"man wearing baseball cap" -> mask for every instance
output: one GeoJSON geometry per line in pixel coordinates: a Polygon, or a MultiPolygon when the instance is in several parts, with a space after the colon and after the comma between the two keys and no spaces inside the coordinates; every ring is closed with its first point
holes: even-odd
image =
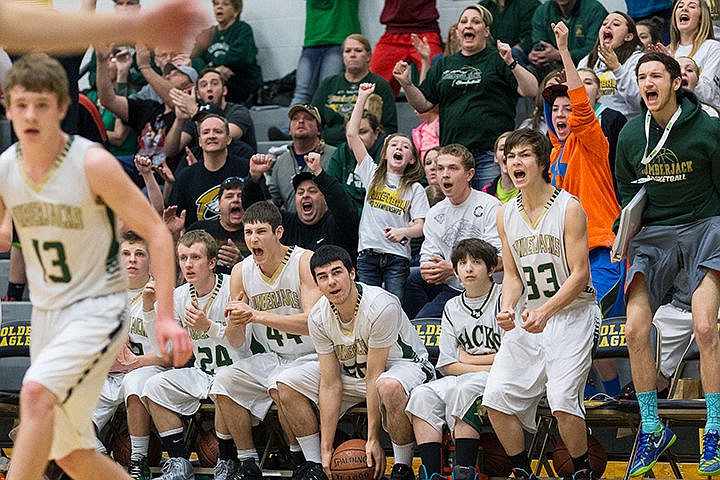
{"type": "MultiPolygon", "coordinates": [[[[351,252],[357,252],[359,215],[353,201],[339,182],[323,170],[320,153],[311,152],[305,158],[307,170],[300,172],[292,177],[292,185],[294,192],[294,212],[284,211],[282,224],[284,229],[283,241],[289,245],[296,245],[313,251],[323,245],[333,244],[344,248],[351,252]]],[[[250,163],[250,175],[246,178],[243,193],[243,207],[247,208],[255,202],[268,200],[270,196],[264,183],[264,175],[271,167],[272,159],[270,155],[257,154],[252,157],[250,163]]]]}
{"type": "Polygon", "coordinates": [[[272,200],[281,211],[296,212],[295,193],[291,183],[293,176],[304,171],[309,171],[307,163],[307,156],[311,153],[316,153],[320,155],[320,164],[323,169],[327,168],[335,147],[327,145],[321,139],[322,124],[320,114],[317,108],[311,105],[295,104],[290,109],[288,113],[290,121],[290,133],[292,140],[287,151],[278,156],[277,160],[271,165],[268,180],[268,187],[272,200]]]}

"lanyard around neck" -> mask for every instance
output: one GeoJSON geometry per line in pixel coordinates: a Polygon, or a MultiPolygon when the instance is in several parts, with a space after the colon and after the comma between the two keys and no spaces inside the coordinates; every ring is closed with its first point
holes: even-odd
{"type": "Polygon", "coordinates": [[[670,119],[666,126],[660,139],[652,151],[648,155],[650,124],[652,115],[649,110],[646,114],[645,123],[645,132],[646,142],[642,160],[641,161],[642,165],[647,165],[659,152],[663,147],[666,142],[672,128],[682,112],[681,106],[678,106],[677,110],[670,119]]]}

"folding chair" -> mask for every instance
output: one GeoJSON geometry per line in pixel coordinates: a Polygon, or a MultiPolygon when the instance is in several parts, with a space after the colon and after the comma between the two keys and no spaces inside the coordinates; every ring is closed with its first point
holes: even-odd
{"type": "MultiPolygon", "coordinates": [[[[585,400],[585,422],[589,426],[628,428],[636,434],[630,458],[624,477],[625,480],[629,479],[629,468],[638,446],[638,427],[640,419],[637,402],[621,402],[614,399],[601,401],[585,400]]],[[[629,354],[625,334],[626,316],[603,319],[596,337],[593,352],[593,359],[618,359],[629,361],[629,354]]],[[[534,472],[538,477],[544,467],[549,477],[557,477],[546,457],[551,437],[556,427],[556,422],[546,402],[542,401],[538,409],[538,428],[531,442],[529,449],[530,458],[539,460],[534,472]]],[[[650,342],[655,351],[655,363],[659,366],[660,352],[660,334],[655,325],[650,326],[650,342]]]]}
{"type": "MultiPolygon", "coordinates": [[[[30,320],[11,320],[0,323],[0,420],[11,428],[14,421],[19,415],[19,397],[24,375],[30,364],[30,320]]],[[[0,439],[0,448],[12,447],[12,443],[3,435],[0,439]]]]}

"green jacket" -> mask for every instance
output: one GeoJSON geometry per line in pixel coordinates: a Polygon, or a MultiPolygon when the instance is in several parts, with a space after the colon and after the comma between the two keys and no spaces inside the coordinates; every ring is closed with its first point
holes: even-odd
{"type": "MultiPolygon", "coordinates": [[[[641,163],[645,146],[644,115],[639,115],[628,122],[621,132],[618,140],[616,162],[616,173],[622,206],[626,206],[642,186],[631,181],[649,176],[653,181],[645,182],[648,199],[643,215],[642,225],[680,225],[720,215],[720,121],[707,115],[702,109],[697,97],[686,90],[681,104],[682,112],[678,120],[672,128],[665,144],[658,154],[646,166],[641,163]]],[[[663,133],[663,129],[651,118],[648,152],[652,151],[663,133]]]]}
{"type": "Polygon", "coordinates": [[[534,44],[542,40],[558,48],[550,24],[562,21],[567,25],[569,33],[568,46],[573,62],[576,64],[589,53],[598,37],[600,27],[608,13],[604,6],[596,0],[577,0],[569,18],[564,18],[559,8],[554,0],[548,0],[536,9],[532,19],[532,43],[534,44]]]}

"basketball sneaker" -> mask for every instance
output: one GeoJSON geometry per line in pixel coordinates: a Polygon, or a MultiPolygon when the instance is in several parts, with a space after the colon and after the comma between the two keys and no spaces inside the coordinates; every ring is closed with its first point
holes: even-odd
{"type": "Polygon", "coordinates": [[[537,480],[537,479],[536,475],[525,470],[521,468],[514,468],[512,472],[513,476],[513,478],[517,479],[530,480],[537,480]]]}
{"type": "Polygon", "coordinates": [[[701,475],[714,476],[720,474],[720,452],[718,449],[718,445],[720,438],[720,433],[716,430],[712,429],[705,432],[703,438],[703,450],[698,467],[698,473],[701,475]]]}
{"type": "Polygon", "coordinates": [[[581,469],[572,474],[572,476],[567,478],[570,480],[594,480],[595,478],[593,473],[592,470],[588,469],[581,469]]]}
{"type": "Polygon", "coordinates": [[[390,476],[390,480],[415,480],[414,474],[412,470],[409,466],[403,464],[397,463],[393,465],[393,467],[390,476]]]}
{"type": "Polygon", "coordinates": [[[232,476],[232,480],[263,480],[262,472],[259,467],[255,459],[251,458],[242,461],[237,465],[236,473],[232,476]]]}
{"type": "Polygon", "coordinates": [[[130,459],[128,466],[128,473],[132,478],[134,480],[151,480],[152,477],[148,462],[147,457],[143,455],[133,455],[130,459]]]}
{"type": "Polygon", "coordinates": [[[300,480],[328,480],[328,479],[320,463],[310,461],[306,461],[306,463],[298,468],[296,472],[296,477],[293,479],[300,480]]]}
{"type": "Polygon", "coordinates": [[[656,463],[660,455],[672,445],[676,440],[676,435],[667,427],[661,424],[661,428],[654,432],[646,433],[641,430],[639,433],[638,450],[630,471],[630,477],[640,476],[651,470],[656,463]]]}
{"type": "Polygon", "coordinates": [[[218,460],[214,469],[214,480],[231,480],[237,472],[238,468],[238,461],[232,459],[226,460],[218,459],[218,460]]]}
{"type": "Polygon", "coordinates": [[[189,460],[181,457],[170,457],[163,465],[161,470],[162,474],[157,480],[195,480],[194,470],[189,460]]]}
{"type": "Polygon", "coordinates": [[[456,465],[453,469],[452,474],[452,480],[477,480],[478,475],[473,467],[464,466],[460,465],[456,465]]]}

